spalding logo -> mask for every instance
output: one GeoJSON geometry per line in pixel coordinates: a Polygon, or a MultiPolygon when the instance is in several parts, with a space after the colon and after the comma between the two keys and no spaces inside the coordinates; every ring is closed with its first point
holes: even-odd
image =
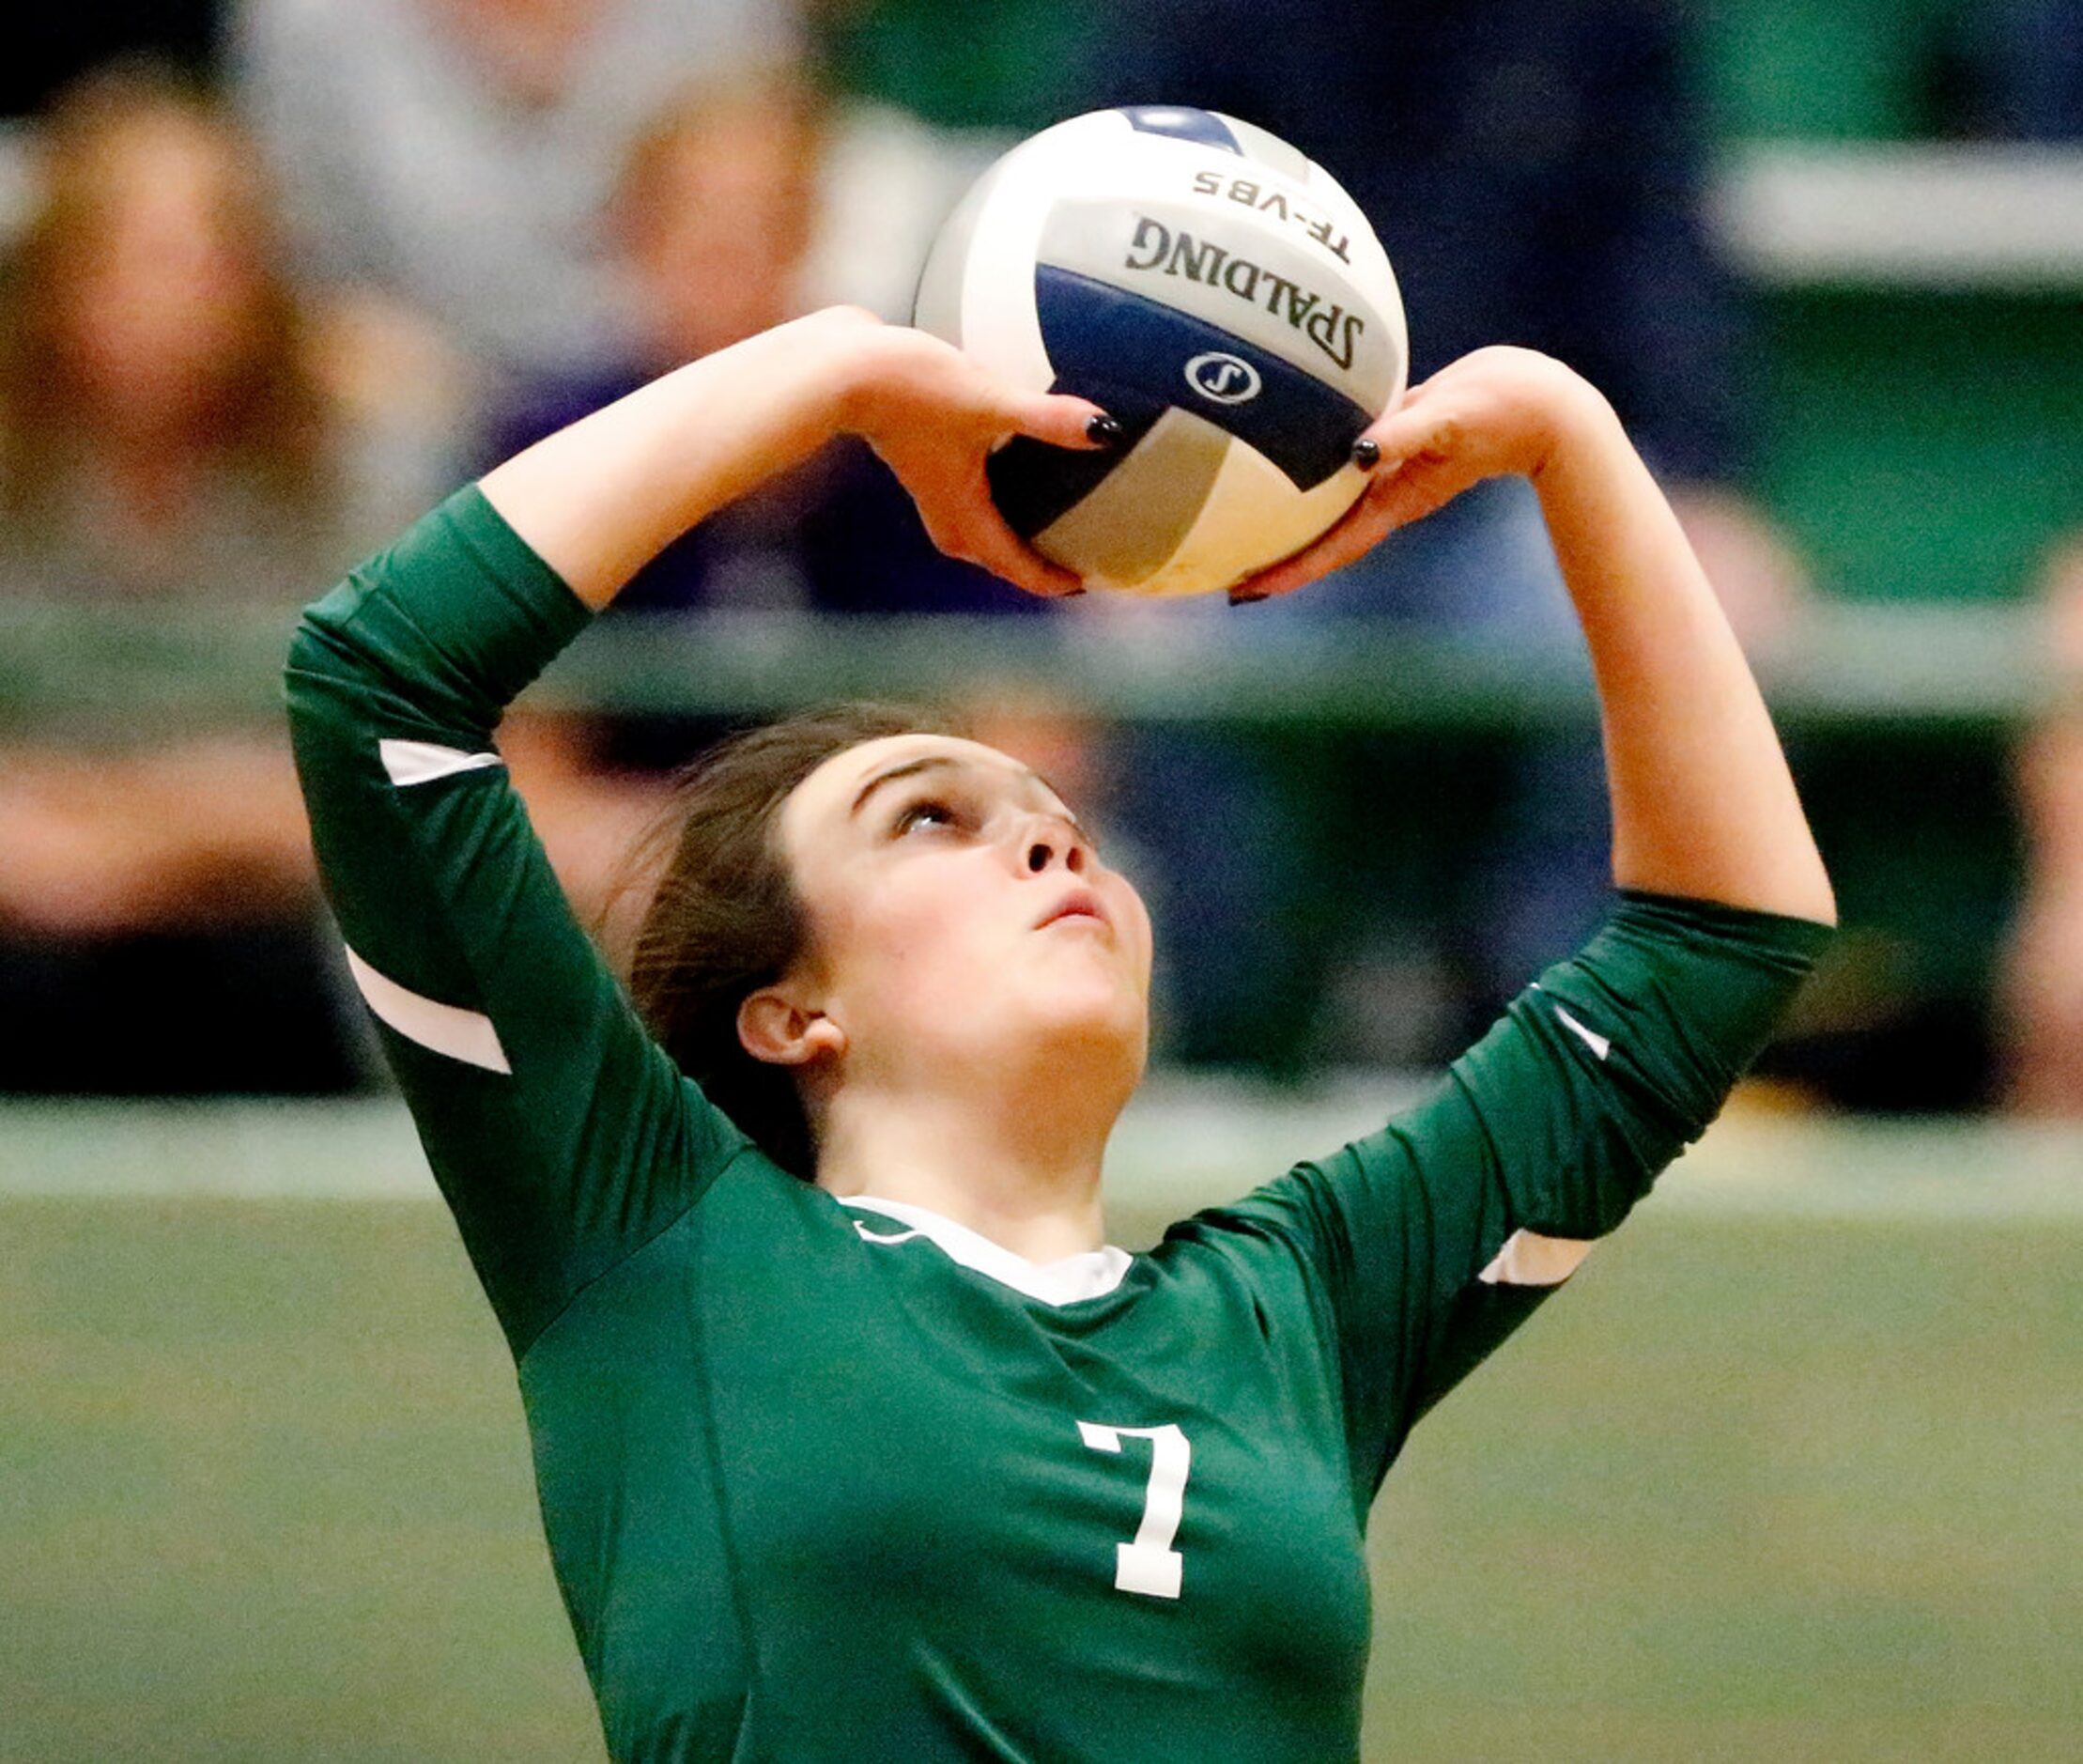
{"type": "Polygon", "coordinates": [[[1213,402],[1226,405],[1241,404],[1257,396],[1261,389],[1261,376],[1252,364],[1234,355],[1223,352],[1209,352],[1195,357],[1185,364],[1184,375],[1189,385],[1196,394],[1213,402]]]}

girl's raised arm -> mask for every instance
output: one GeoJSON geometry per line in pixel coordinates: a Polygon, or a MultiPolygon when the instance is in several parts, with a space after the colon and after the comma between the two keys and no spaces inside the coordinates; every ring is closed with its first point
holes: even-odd
{"type": "Polygon", "coordinates": [[[1381,456],[1367,495],[1324,540],[1248,584],[1249,592],[1286,593],[1357,556],[1392,529],[1425,516],[1484,477],[1517,473],[1533,481],[1588,645],[1600,700],[1613,821],[1614,879],[1623,887],[1833,923],[1834,899],[1765,705],[1740,648],[1669,505],[1603,396],[1563,364],[1527,349],[1479,349],[1419,386],[1368,435],[1381,456]]]}
{"type": "Polygon", "coordinates": [[[1270,1184],[1234,1210],[1273,1242],[1291,1244],[1324,1292],[1341,1372],[1356,1497],[1367,1499],[1415,1420],[1534,1312],[1714,1118],[1827,941],[1832,893],[1761,697],[1731,630],[1669,507],[1603,397],[1561,364],[1526,349],[1494,348],[1466,357],[1418,388],[1367,436],[1380,451],[1375,482],[1352,514],[1315,547],[1244,585],[1244,596],[1295,589],[1486,477],[1517,472],[1534,481],[1587,640],[1600,698],[1613,813],[1615,880],[1625,892],[1599,934],[1520,995],[1425,1103],[1370,1135],[1270,1184]]]}
{"type": "Polygon", "coordinates": [[[791,322],[687,365],[524,451],[487,474],[479,486],[491,504],[590,608],[605,606],[643,563],[702,519],[843,432],[859,433],[874,446],[912,493],[936,545],[1038,594],[1075,591],[1077,579],[1043,561],[1015,538],[990,500],[984,467],[991,449],[1015,432],[1067,447],[1086,447],[1098,408],[1082,399],[1019,392],[997,381],[951,347],[917,331],[883,325],[865,312],[837,307],[791,322]]]}

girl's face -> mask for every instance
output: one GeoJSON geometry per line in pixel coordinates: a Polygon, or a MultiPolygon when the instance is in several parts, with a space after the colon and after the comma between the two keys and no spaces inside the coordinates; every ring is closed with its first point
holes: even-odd
{"type": "Polygon", "coordinates": [[[972,741],[921,732],[869,740],[830,757],[793,792],[779,812],[779,840],[810,922],[809,950],[789,983],[844,1033],[843,1073],[877,1083],[930,1085],[965,1068],[982,1075],[1026,1070],[1040,1048],[1065,1056],[1065,1072],[1091,1070],[1090,1058],[1139,1075],[1148,1046],[1151,929],[1142,900],[1126,877],[1107,867],[1071,812],[1040,776],[1000,750],[972,741]]]}

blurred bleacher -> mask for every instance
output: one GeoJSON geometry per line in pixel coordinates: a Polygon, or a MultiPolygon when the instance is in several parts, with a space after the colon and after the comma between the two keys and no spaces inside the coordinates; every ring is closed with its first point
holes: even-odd
{"type": "MultiPolygon", "coordinates": [[[[2083,515],[2083,147],[1928,140],[1928,47],[1943,6],[1751,0],[1702,12],[1698,46],[1722,143],[1708,211],[1757,316],[1755,491],[1811,561],[1819,592],[1807,612],[1757,655],[1848,909],[1915,970],[1906,983],[1963,1021],[1986,1017],[1990,972],[2023,864],[2005,781],[2013,741],[2068,691],[2046,652],[2028,596],[2042,551],[2083,515]]],[[[835,694],[930,694],[949,681],[1059,702],[1121,721],[1251,726],[1319,758],[1353,731],[1395,731],[1443,764],[1491,754],[1592,712],[1574,658],[1370,631],[1278,631],[1242,647],[1200,640],[1128,644],[1077,623],[724,613],[687,621],[630,620],[593,632],[540,689],[543,703],[650,714],[756,716],[835,694]]],[[[0,732],[83,736],[272,718],[284,621],[280,614],[200,607],[178,627],[123,605],[52,606],[0,595],[0,732]]],[[[26,127],[0,132],[0,231],[26,211],[35,179],[26,127]]],[[[926,1],[885,12],[940,16],[926,1]]],[[[1943,1103],[1984,1095],[1977,1080],[1943,1103]]]]}

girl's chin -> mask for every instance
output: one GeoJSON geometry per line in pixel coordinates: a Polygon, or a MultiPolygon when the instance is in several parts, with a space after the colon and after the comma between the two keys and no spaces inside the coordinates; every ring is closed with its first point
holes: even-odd
{"type": "Polygon", "coordinates": [[[1149,1044],[1149,1018],[1147,1002],[1139,998],[1129,998],[1115,995],[1057,999],[1034,1021],[1038,1036],[1058,1050],[1084,1048],[1096,1053],[1105,1050],[1140,1060],[1149,1044]]]}

